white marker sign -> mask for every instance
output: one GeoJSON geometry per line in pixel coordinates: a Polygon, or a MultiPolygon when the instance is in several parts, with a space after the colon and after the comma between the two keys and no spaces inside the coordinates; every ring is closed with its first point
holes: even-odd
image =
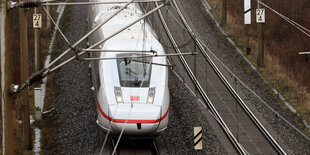
{"type": "Polygon", "coordinates": [[[42,17],[41,19],[42,15],[40,14],[33,14],[33,28],[41,28],[42,26],[42,17]]]}
{"type": "Polygon", "coordinates": [[[244,0],[244,24],[251,24],[251,0],[244,0]]]}
{"type": "Polygon", "coordinates": [[[256,9],[256,22],[259,23],[265,23],[265,9],[256,9]]]}

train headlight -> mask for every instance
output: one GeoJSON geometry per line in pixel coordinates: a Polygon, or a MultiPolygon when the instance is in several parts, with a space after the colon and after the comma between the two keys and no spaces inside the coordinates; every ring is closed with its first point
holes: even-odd
{"type": "Polygon", "coordinates": [[[117,104],[118,103],[124,103],[122,93],[122,91],[120,87],[114,87],[114,91],[117,104]]]}
{"type": "Polygon", "coordinates": [[[154,99],[155,95],[155,88],[149,88],[149,90],[147,100],[147,104],[153,104],[154,99]]]}

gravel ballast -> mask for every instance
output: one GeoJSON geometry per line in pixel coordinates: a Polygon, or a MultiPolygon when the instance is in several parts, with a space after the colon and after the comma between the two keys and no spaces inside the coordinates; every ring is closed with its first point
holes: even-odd
{"type": "MultiPolygon", "coordinates": [[[[55,109],[55,120],[53,123],[55,127],[52,141],[56,146],[51,150],[51,154],[97,154],[102,144],[99,137],[98,127],[95,121],[97,117],[94,93],[90,89],[92,85],[89,75],[88,62],[83,62],[73,61],[56,72],[55,80],[58,90],[53,105],[55,109]]],[[[188,89],[182,81],[172,72],[169,73],[169,85],[171,96],[171,106],[169,114],[169,122],[167,130],[159,137],[163,147],[168,154],[227,154],[227,150],[217,134],[218,130],[213,128],[206,115],[207,111],[188,89]],[[203,126],[203,150],[197,152],[193,148],[193,126],[203,126]]],[[[295,124],[294,120],[299,118],[295,114],[283,109],[277,104],[279,101],[263,83],[261,79],[256,76],[254,72],[249,72],[243,67],[247,64],[236,54],[235,49],[218,30],[213,20],[204,11],[200,0],[180,0],[181,6],[192,24],[198,35],[204,42],[224,64],[255,92],[267,103],[274,109],[291,122],[295,124]]],[[[274,131],[277,131],[278,138],[296,154],[310,154],[310,142],[304,138],[275,115],[271,110],[267,108],[251,93],[238,82],[236,85],[246,98],[248,104],[252,106],[255,111],[255,114],[260,116],[274,131]]],[[[63,25],[61,27],[65,34],[72,43],[79,39],[87,32],[86,20],[87,16],[87,6],[71,6],[66,8],[62,21],[63,25]]],[[[64,42],[57,50],[62,51],[69,46],[64,42]]],[[[85,41],[80,47],[86,47],[85,41]]],[[[225,76],[231,76],[226,71],[225,76]]],[[[58,34],[58,40],[62,37],[58,34]]]]}
{"type": "MultiPolygon", "coordinates": [[[[52,142],[55,146],[51,151],[51,154],[98,154],[102,143],[99,137],[98,127],[95,121],[97,117],[96,108],[96,104],[94,94],[90,89],[92,85],[88,72],[88,62],[79,62],[75,60],[60,69],[56,72],[55,80],[58,90],[52,106],[55,108],[55,120],[53,124],[55,128],[54,130],[52,142]]],[[[168,128],[163,134],[159,136],[161,144],[168,154],[227,154],[214,131],[208,123],[200,104],[179,79],[172,72],[169,77],[169,84],[171,96],[171,109],[169,115],[169,121],[168,128]],[[201,151],[194,151],[193,126],[203,126],[203,143],[204,149],[201,151]]],[[[87,31],[86,24],[87,10],[87,6],[70,6],[66,8],[62,22],[61,28],[70,42],[74,42],[83,36],[87,31]]],[[[63,51],[69,46],[63,41],[59,41],[62,42],[59,49],[55,49],[55,51],[63,51]]],[[[85,48],[85,42],[79,46],[85,48]]],[[[62,38],[58,33],[57,39],[62,38]]],[[[69,56],[61,60],[62,61],[66,60],[69,56]]]]}
{"type": "MultiPolygon", "coordinates": [[[[192,23],[192,27],[197,35],[203,42],[229,69],[261,98],[265,102],[272,107],[273,111],[269,108],[259,99],[243,85],[239,82],[235,82],[233,83],[239,92],[250,108],[267,128],[273,131],[273,137],[282,143],[296,154],[310,154],[310,141],[299,133],[293,128],[277,116],[275,114],[273,110],[277,111],[282,116],[292,124],[298,128],[300,128],[296,122],[301,123],[299,117],[295,114],[281,107],[281,101],[274,95],[272,91],[257,74],[247,63],[236,51],[236,49],[219,30],[215,22],[206,11],[202,2],[206,0],[194,0],[192,1],[180,0],[179,3],[186,14],[187,20],[192,23]]],[[[213,59],[225,76],[231,81],[235,81],[231,74],[226,71],[218,61],[212,56],[213,59]]]]}
{"type": "MultiPolygon", "coordinates": [[[[96,111],[96,106],[94,98],[94,94],[91,90],[92,83],[88,74],[88,62],[79,62],[75,60],[74,61],[66,65],[57,71],[55,80],[58,90],[53,105],[56,111],[54,125],[55,127],[53,135],[53,143],[55,143],[55,147],[51,151],[52,154],[94,154],[100,147],[97,127],[96,120],[97,116],[96,111]]],[[[75,42],[87,32],[86,22],[87,12],[87,6],[67,6],[61,22],[62,23],[61,27],[65,35],[70,42],[75,42]]],[[[60,49],[55,49],[55,51],[63,51],[69,47],[64,41],[61,44],[60,49]]],[[[85,41],[79,47],[86,47],[85,41]]],[[[57,39],[62,40],[58,32],[57,39]]],[[[63,61],[69,58],[68,56],[60,60],[63,61]]],[[[69,56],[73,56],[73,51],[69,56]]]]}

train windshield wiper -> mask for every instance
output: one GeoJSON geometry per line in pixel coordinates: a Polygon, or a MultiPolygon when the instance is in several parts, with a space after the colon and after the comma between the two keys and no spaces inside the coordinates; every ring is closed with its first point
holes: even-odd
{"type": "Polygon", "coordinates": [[[137,76],[137,73],[135,72],[136,71],[130,68],[126,68],[126,74],[127,74],[135,78],[135,79],[139,78],[137,76]]]}
{"type": "Polygon", "coordinates": [[[140,80],[138,80],[138,76],[136,72],[134,72],[136,71],[130,68],[126,68],[126,74],[128,74],[128,75],[133,77],[135,80],[134,84],[137,86],[139,86],[142,81],[140,80]]]}

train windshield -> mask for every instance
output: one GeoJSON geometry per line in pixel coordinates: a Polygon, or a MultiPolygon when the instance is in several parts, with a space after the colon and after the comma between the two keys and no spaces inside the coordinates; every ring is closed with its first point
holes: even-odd
{"type": "Polygon", "coordinates": [[[131,56],[136,58],[120,59],[116,59],[117,63],[119,76],[120,82],[121,87],[149,87],[150,81],[151,75],[150,77],[152,65],[149,63],[153,60],[152,59],[151,57],[142,57],[147,55],[143,54],[118,54],[117,57],[126,57],[131,56]]]}

